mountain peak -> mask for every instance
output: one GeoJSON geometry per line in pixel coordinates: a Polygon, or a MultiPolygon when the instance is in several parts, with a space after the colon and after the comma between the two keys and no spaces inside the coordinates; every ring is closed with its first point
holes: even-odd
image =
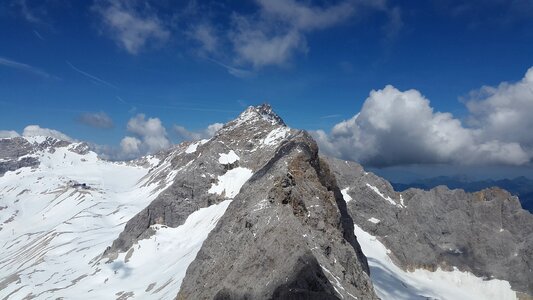
{"type": "Polygon", "coordinates": [[[280,116],[276,114],[270,105],[266,103],[256,106],[250,106],[243,112],[239,116],[236,120],[246,121],[252,119],[256,119],[259,117],[264,120],[268,121],[271,125],[275,125],[286,126],[286,125],[280,116]]]}

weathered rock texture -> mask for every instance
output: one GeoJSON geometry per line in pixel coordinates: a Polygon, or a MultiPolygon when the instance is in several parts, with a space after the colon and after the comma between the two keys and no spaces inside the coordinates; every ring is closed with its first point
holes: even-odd
{"type": "Polygon", "coordinates": [[[225,196],[207,192],[216,181],[218,176],[222,175],[230,169],[237,167],[245,167],[255,171],[271,157],[277,148],[262,143],[273,130],[286,131],[289,136],[293,131],[285,126],[282,120],[272,112],[270,106],[251,107],[244,112],[235,120],[227,124],[211,139],[196,143],[196,148],[183,147],[179,148],[172,159],[170,168],[175,169],[179,171],[170,187],[159,195],[157,199],[128,222],[125,229],[111,247],[106,250],[106,256],[112,258],[116,256],[117,252],[126,252],[137,240],[150,237],[154,233],[150,226],[156,224],[160,224],[175,227],[182,225],[189,215],[200,208],[206,207],[225,200],[225,196]],[[230,164],[223,164],[219,162],[220,154],[229,152],[233,150],[240,159],[230,164]]]}
{"type": "MultiPolygon", "coordinates": [[[[71,145],[71,142],[56,139],[51,137],[47,137],[38,142],[31,142],[27,139],[23,137],[16,137],[12,138],[8,138],[0,139],[0,176],[2,176],[9,171],[15,171],[24,167],[37,167],[40,163],[37,157],[31,155],[44,150],[53,153],[57,147],[65,147],[71,145]]],[[[78,143],[70,150],[77,153],[83,154],[88,152],[88,146],[84,143],[78,143]]]]}
{"type": "Polygon", "coordinates": [[[194,262],[190,265],[177,298],[182,299],[337,299],[341,298],[376,299],[368,275],[368,266],[353,234],[353,224],[339,190],[327,164],[319,159],[316,144],[306,133],[300,132],[279,147],[275,154],[245,185],[203,245],[194,262]]]}
{"type": "Polygon", "coordinates": [[[180,170],[169,188],[127,223],[123,232],[104,255],[113,260],[119,252],[126,252],[136,242],[153,234],[151,225],[158,224],[176,227],[182,224],[192,212],[227,199],[234,199],[204,243],[194,262],[190,265],[177,298],[182,299],[338,299],[343,298],[376,299],[368,274],[368,265],[353,233],[353,221],[349,215],[345,203],[327,164],[319,159],[317,145],[306,132],[289,129],[268,105],[249,108],[236,119],[225,125],[211,140],[179,148],[172,161],[172,167],[180,170]],[[223,194],[210,193],[209,189],[223,174],[234,168],[247,168],[254,174],[235,197],[223,194]],[[221,162],[221,154],[235,153],[239,159],[226,163],[221,162]]]}
{"type": "Polygon", "coordinates": [[[427,191],[416,189],[410,189],[400,193],[395,192],[387,181],[363,170],[357,163],[328,158],[329,163],[338,181],[339,186],[353,199],[346,204],[354,221],[366,231],[378,237],[392,252],[391,257],[405,269],[423,268],[434,270],[439,267],[445,269],[457,268],[487,278],[495,278],[509,281],[513,290],[533,296],[533,215],[522,209],[517,198],[503,190],[495,188],[467,194],[464,190],[451,190],[442,186],[427,191]],[[376,218],[379,222],[370,222],[369,218],[376,218]],[[377,194],[376,189],[384,196],[377,194]]]}

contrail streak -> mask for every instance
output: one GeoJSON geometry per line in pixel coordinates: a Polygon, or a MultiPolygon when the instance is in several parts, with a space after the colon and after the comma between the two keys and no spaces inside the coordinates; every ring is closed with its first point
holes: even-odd
{"type": "Polygon", "coordinates": [[[97,82],[107,86],[118,90],[119,88],[116,86],[106,81],[88,73],[79,69],[73,65],[68,61],[65,62],[72,68],[72,69],[81,74],[97,82]]]}

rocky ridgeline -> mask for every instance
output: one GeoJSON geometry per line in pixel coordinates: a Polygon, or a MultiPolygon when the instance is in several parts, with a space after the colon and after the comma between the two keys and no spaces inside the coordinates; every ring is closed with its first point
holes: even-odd
{"type": "Polygon", "coordinates": [[[189,267],[177,299],[297,299],[377,299],[368,276],[368,265],[353,234],[353,222],[348,213],[342,196],[327,165],[319,159],[316,144],[305,132],[299,132],[280,146],[268,162],[256,172],[233,201],[203,245],[195,260],[189,267]]]}
{"type": "Polygon", "coordinates": [[[34,154],[42,151],[52,153],[59,147],[73,146],[68,150],[82,155],[89,152],[89,146],[85,143],[73,143],[50,137],[15,137],[13,138],[8,138],[0,139],[0,176],[9,171],[15,171],[24,167],[37,167],[40,163],[38,158],[34,154]]]}
{"type": "Polygon", "coordinates": [[[334,299],[343,298],[376,299],[368,274],[368,265],[353,233],[353,223],[334,179],[325,163],[319,159],[317,145],[307,133],[288,128],[268,105],[247,108],[237,119],[226,124],[212,139],[191,144],[175,157],[171,165],[179,170],[173,184],[148,206],[128,222],[119,237],[104,253],[111,262],[121,252],[134,251],[133,244],[155,233],[152,225],[159,224],[174,227],[183,224],[189,215],[199,209],[230,199],[234,199],[205,242],[195,260],[189,267],[177,299],[264,299],[268,298],[287,299],[334,299]],[[213,191],[213,187],[227,174],[233,172],[246,175],[247,183],[239,190],[232,192],[228,186],[223,192],[213,191]]]}

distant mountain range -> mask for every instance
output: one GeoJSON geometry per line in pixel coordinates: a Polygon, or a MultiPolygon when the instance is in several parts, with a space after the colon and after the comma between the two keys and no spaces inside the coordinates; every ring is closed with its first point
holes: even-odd
{"type": "MultiPolygon", "coordinates": [[[[427,191],[416,188],[397,193],[388,181],[366,170],[359,164],[320,155],[317,144],[306,131],[291,128],[267,105],[248,108],[209,139],[176,145],[167,150],[130,161],[117,162],[101,159],[86,143],[65,141],[45,136],[0,138],[0,299],[195,299],[240,300],[244,299],[405,300],[420,299],[533,300],[533,215],[522,208],[517,198],[501,188],[484,189],[472,193],[440,186],[427,191]]],[[[521,179],[509,184],[488,183],[526,194],[530,181],[521,179]]],[[[477,191],[483,184],[468,188],[477,191]]]]}
{"type": "Polygon", "coordinates": [[[396,191],[403,191],[409,188],[417,188],[427,190],[429,190],[437,186],[444,185],[451,189],[462,189],[468,192],[473,192],[492,187],[498,187],[507,190],[512,194],[519,197],[520,202],[523,208],[533,213],[533,180],[523,176],[512,179],[471,181],[462,176],[439,176],[436,177],[414,181],[410,183],[391,183],[396,191]]]}

